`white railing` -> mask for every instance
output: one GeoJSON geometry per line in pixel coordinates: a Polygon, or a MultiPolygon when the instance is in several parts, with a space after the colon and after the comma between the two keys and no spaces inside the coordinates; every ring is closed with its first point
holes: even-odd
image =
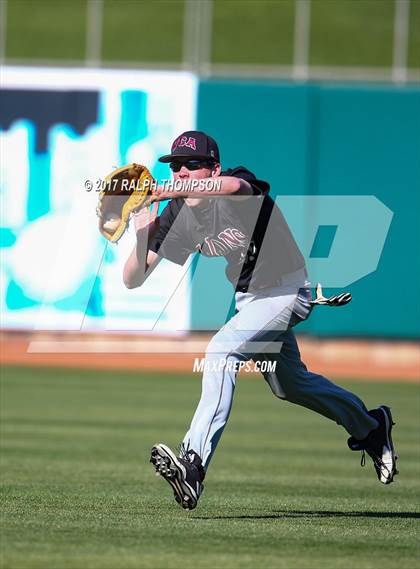
{"type": "Polygon", "coordinates": [[[409,0],[395,0],[394,33],[393,56],[393,73],[392,77],[395,82],[405,82],[407,79],[407,62],[409,33],[409,24],[410,2],[409,0]]]}
{"type": "Polygon", "coordinates": [[[7,4],[6,0],[0,0],[0,64],[4,63],[6,56],[6,32],[7,24],[6,26],[7,20],[7,4]]]}
{"type": "Polygon", "coordinates": [[[295,13],[294,36],[293,63],[293,67],[292,74],[295,79],[304,79],[308,78],[309,72],[309,59],[310,37],[310,0],[295,0],[295,13]]]}
{"type": "Polygon", "coordinates": [[[97,67],[101,64],[102,42],[103,16],[103,0],[88,0],[87,4],[86,27],[86,65],[92,67],[97,67]]]}

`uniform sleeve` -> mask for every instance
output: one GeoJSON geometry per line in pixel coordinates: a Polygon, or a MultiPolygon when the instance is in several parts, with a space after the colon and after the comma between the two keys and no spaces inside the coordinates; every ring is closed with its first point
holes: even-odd
{"type": "Polygon", "coordinates": [[[251,186],[253,190],[254,195],[264,195],[269,193],[270,185],[265,181],[257,179],[255,175],[249,170],[243,166],[238,166],[238,167],[224,171],[221,175],[236,177],[244,180],[248,182],[251,186]]]}
{"type": "Polygon", "coordinates": [[[167,205],[159,218],[159,228],[153,237],[149,245],[149,249],[155,252],[161,257],[165,258],[179,265],[183,265],[193,249],[189,245],[188,241],[182,232],[182,217],[180,213],[182,205],[178,204],[176,200],[171,200],[167,205]]]}

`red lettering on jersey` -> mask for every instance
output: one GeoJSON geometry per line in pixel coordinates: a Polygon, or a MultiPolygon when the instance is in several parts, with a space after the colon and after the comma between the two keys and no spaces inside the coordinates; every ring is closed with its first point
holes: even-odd
{"type": "Polygon", "coordinates": [[[243,248],[246,246],[247,242],[246,236],[239,230],[235,228],[227,228],[218,234],[217,238],[206,237],[205,242],[208,247],[210,256],[218,256],[227,254],[230,250],[234,250],[239,248],[243,248]]]}
{"type": "Polygon", "coordinates": [[[229,250],[228,246],[218,239],[206,237],[204,242],[208,245],[209,251],[210,256],[222,256],[228,253],[230,251],[229,250]]]}
{"type": "Polygon", "coordinates": [[[242,232],[235,228],[227,228],[227,229],[219,233],[218,238],[228,245],[231,249],[235,249],[239,247],[244,247],[246,243],[246,236],[242,232]]]}

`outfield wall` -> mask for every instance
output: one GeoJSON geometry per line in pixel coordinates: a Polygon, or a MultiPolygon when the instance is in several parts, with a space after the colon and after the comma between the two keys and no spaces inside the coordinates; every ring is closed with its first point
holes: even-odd
{"type": "MultiPolygon", "coordinates": [[[[347,278],[347,286],[355,296],[351,306],[342,310],[317,309],[308,322],[300,326],[300,330],[319,335],[419,337],[420,243],[419,215],[420,207],[420,89],[416,87],[397,87],[385,85],[320,84],[300,85],[285,83],[222,81],[211,80],[199,83],[197,127],[210,133],[222,143],[223,163],[229,166],[244,164],[271,183],[273,196],[277,196],[289,214],[288,220],[293,226],[295,236],[305,250],[312,282],[319,280],[326,286],[333,284],[330,271],[326,270],[329,256],[333,256],[343,212],[339,207],[325,222],[323,202],[312,199],[303,200],[299,211],[290,211],[290,196],[355,196],[355,209],[349,210],[345,223],[352,245],[336,252],[334,272],[347,271],[350,264],[355,272],[347,278]],[[364,255],[377,237],[379,219],[385,212],[379,208],[366,212],[366,204],[356,199],[362,196],[374,196],[394,214],[376,264],[365,266],[364,255]],[[338,230],[334,237],[319,230],[315,242],[305,229],[324,225],[328,228],[338,224],[338,230]],[[359,240],[361,230],[366,236],[359,240]]],[[[216,274],[209,265],[201,280],[201,286],[192,290],[192,308],[193,326],[199,328],[215,324],[219,300],[213,306],[211,291],[223,285],[221,276],[216,274]],[[203,307],[203,297],[206,301],[207,312],[203,307]]]]}
{"type": "Polygon", "coordinates": [[[97,193],[84,191],[85,179],[95,180],[122,163],[129,161],[145,162],[159,180],[170,174],[157,160],[180,131],[197,127],[207,131],[220,142],[223,166],[245,165],[268,181],[307,259],[312,281],[320,280],[326,287],[349,288],[355,297],[351,306],[341,310],[319,309],[300,330],[320,335],[419,338],[418,322],[419,256],[420,115],[420,88],[378,85],[301,84],[280,82],[200,81],[189,73],[67,69],[3,68],[0,115],[2,217],[0,226],[1,268],[0,306],[3,327],[60,330],[113,330],[161,331],[218,330],[232,311],[232,290],[223,277],[223,259],[191,259],[181,269],[164,263],[141,290],[127,291],[121,282],[122,265],[134,242],[132,228],[117,246],[107,246],[96,228],[95,208],[97,193]]]}

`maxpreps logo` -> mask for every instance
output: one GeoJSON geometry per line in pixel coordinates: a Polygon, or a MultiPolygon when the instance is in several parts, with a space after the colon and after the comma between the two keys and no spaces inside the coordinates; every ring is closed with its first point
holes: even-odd
{"type": "Polygon", "coordinates": [[[216,372],[224,371],[237,373],[241,372],[252,373],[260,372],[263,373],[275,373],[277,361],[275,360],[259,360],[253,361],[249,360],[247,361],[229,360],[225,358],[221,358],[217,360],[209,360],[205,358],[195,358],[193,364],[193,373],[216,372]]]}

